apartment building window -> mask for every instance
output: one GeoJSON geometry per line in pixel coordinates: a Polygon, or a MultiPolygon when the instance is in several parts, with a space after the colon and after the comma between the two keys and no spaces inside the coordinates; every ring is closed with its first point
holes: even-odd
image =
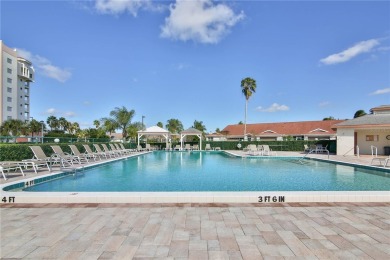
{"type": "Polygon", "coordinates": [[[7,59],[7,63],[12,64],[12,59],[8,58],[7,59]]]}
{"type": "Polygon", "coordinates": [[[7,101],[10,102],[12,102],[12,97],[7,97],[7,101]]]}
{"type": "Polygon", "coordinates": [[[8,93],[12,93],[12,88],[11,87],[7,87],[7,91],[8,93]]]}
{"type": "Polygon", "coordinates": [[[11,78],[7,78],[7,82],[10,83],[12,83],[12,79],[11,78]]]}
{"type": "Polygon", "coordinates": [[[12,118],[12,116],[7,116],[7,120],[11,120],[12,118]]]}
{"type": "Polygon", "coordinates": [[[8,106],[7,109],[8,112],[12,112],[12,107],[8,106]]]}
{"type": "Polygon", "coordinates": [[[366,135],[366,141],[376,142],[379,141],[379,135],[366,135]]]}
{"type": "Polygon", "coordinates": [[[12,74],[12,69],[11,68],[7,68],[7,72],[10,74],[12,74]]]}

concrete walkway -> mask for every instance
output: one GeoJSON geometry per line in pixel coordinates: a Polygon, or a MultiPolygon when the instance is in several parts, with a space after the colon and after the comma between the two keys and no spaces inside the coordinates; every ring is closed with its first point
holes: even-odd
{"type": "Polygon", "coordinates": [[[9,204],[1,206],[1,259],[158,259],[383,259],[390,259],[390,203],[353,204],[349,203],[316,203],[314,204],[285,204],[276,206],[255,204],[251,205],[226,204],[222,205],[193,204],[175,205],[164,204],[148,205],[117,204],[113,205],[101,204],[9,204]]]}

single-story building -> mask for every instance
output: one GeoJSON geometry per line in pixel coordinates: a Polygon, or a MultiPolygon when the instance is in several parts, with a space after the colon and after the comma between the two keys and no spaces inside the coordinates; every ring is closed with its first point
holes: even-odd
{"type": "MultiPolygon", "coordinates": [[[[336,139],[336,131],[331,127],[346,120],[325,120],[323,121],[313,121],[291,122],[269,123],[247,124],[247,136],[248,140],[265,141],[281,141],[290,138],[294,140],[332,140],[336,139]]],[[[244,124],[227,125],[218,135],[212,134],[206,136],[208,140],[212,141],[216,138],[219,140],[244,140],[244,124]]]]}
{"type": "Polygon", "coordinates": [[[335,124],[332,128],[337,129],[337,154],[342,155],[367,154],[390,155],[390,104],[377,107],[370,109],[371,114],[370,114],[335,124]]]}

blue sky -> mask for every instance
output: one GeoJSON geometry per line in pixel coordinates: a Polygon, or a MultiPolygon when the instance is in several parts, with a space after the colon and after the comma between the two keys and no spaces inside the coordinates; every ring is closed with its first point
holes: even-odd
{"type": "Polygon", "coordinates": [[[390,1],[384,1],[142,1],[117,1],[107,0],[85,1],[14,1],[6,0],[1,2],[1,38],[7,46],[18,49],[21,54],[32,61],[36,70],[36,79],[31,90],[31,114],[35,119],[44,120],[50,115],[63,116],[72,122],[77,121],[84,128],[92,126],[93,120],[108,116],[115,107],[123,106],[136,111],[133,121],[141,121],[142,114],[147,127],[175,118],[181,120],[185,128],[190,127],[194,120],[203,121],[208,132],[244,120],[245,97],[241,94],[240,83],[244,77],[253,77],[257,82],[257,91],[249,101],[247,123],[319,120],[329,116],[342,119],[351,118],[357,110],[362,109],[368,112],[370,108],[390,103],[390,1]]]}

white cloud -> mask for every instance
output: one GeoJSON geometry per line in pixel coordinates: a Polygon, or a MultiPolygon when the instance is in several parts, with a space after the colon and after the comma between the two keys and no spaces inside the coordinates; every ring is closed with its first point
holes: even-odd
{"type": "Polygon", "coordinates": [[[374,39],[370,39],[372,40],[362,41],[347,49],[338,53],[330,55],[327,57],[320,60],[320,62],[326,65],[330,65],[334,64],[341,63],[348,61],[353,58],[363,53],[366,53],[372,51],[374,47],[380,44],[378,40],[374,39]]]}
{"type": "Polygon", "coordinates": [[[261,106],[257,107],[257,110],[263,112],[273,112],[284,111],[288,111],[290,108],[288,106],[284,105],[280,105],[276,103],[273,103],[270,107],[266,108],[262,108],[261,106]]]}
{"type": "Polygon", "coordinates": [[[135,17],[137,17],[139,11],[143,9],[151,11],[160,12],[167,9],[165,4],[154,3],[150,0],[95,0],[94,8],[101,14],[107,14],[116,15],[124,13],[129,13],[135,17]]]}
{"type": "Polygon", "coordinates": [[[76,115],[76,113],[71,111],[67,111],[69,112],[65,112],[64,111],[63,116],[67,118],[71,117],[75,117],[76,115]]]}
{"type": "Polygon", "coordinates": [[[390,93],[390,88],[386,88],[384,89],[380,89],[375,91],[369,94],[372,95],[380,95],[390,93]]]}
{"type": "Polygon", "coordinates": [[[330,105],[330,102],[329,101],[325,101],[320,103],[319,104],[320,107],[324,107],[330,105]]]}
{"type": "Polygon", "coordinates": [[[33,66],[39,69],[36,71],[39,72],[43,75],[50,78],[54,79],[62,83],[66,82],[71,76],[71,72],[67,69],[65,69],[52,65],[51,61],[44,57],[37,55],[35,55],[28,51],[23,49],[17,49],[18,55],[32,62],[33,66]]]}
{"type": "Polygon", "coordinates": [[[43,113],[50,115],[54,115],[58,113],[58,111],[54,108],[50,108],[48,109],[43,113]]]}
{"type": "Polygon", "coordinates": [[[89,101],[85,101],[84,100],[83,105],[87,106],[91,105],[91,102],[89,101]]]}
{"type": "Polygon", "coordinates": [[[165,19],[165,23],[161,28],[161,37],[184,41],[192,40],[197,42],[206,43],[217,43],[228,33],[230,28],[234,26],[238,22],[244,18],[244,13],[235,14],[231,8],[224,4],[215,4],[210,0],[192,0],[194,1],[177,0],[176,3],[170,5],[170,16],[165,19]]]}
{"type": "Polygon", "coordinates": [[[99,12],[105,14],[118,14],[127,12],[131,14],[135,17],[136,17],[139,9],[146,5],[150,4],[150,0],[96,0],[95,5],[95,9],[99,12]]]}

